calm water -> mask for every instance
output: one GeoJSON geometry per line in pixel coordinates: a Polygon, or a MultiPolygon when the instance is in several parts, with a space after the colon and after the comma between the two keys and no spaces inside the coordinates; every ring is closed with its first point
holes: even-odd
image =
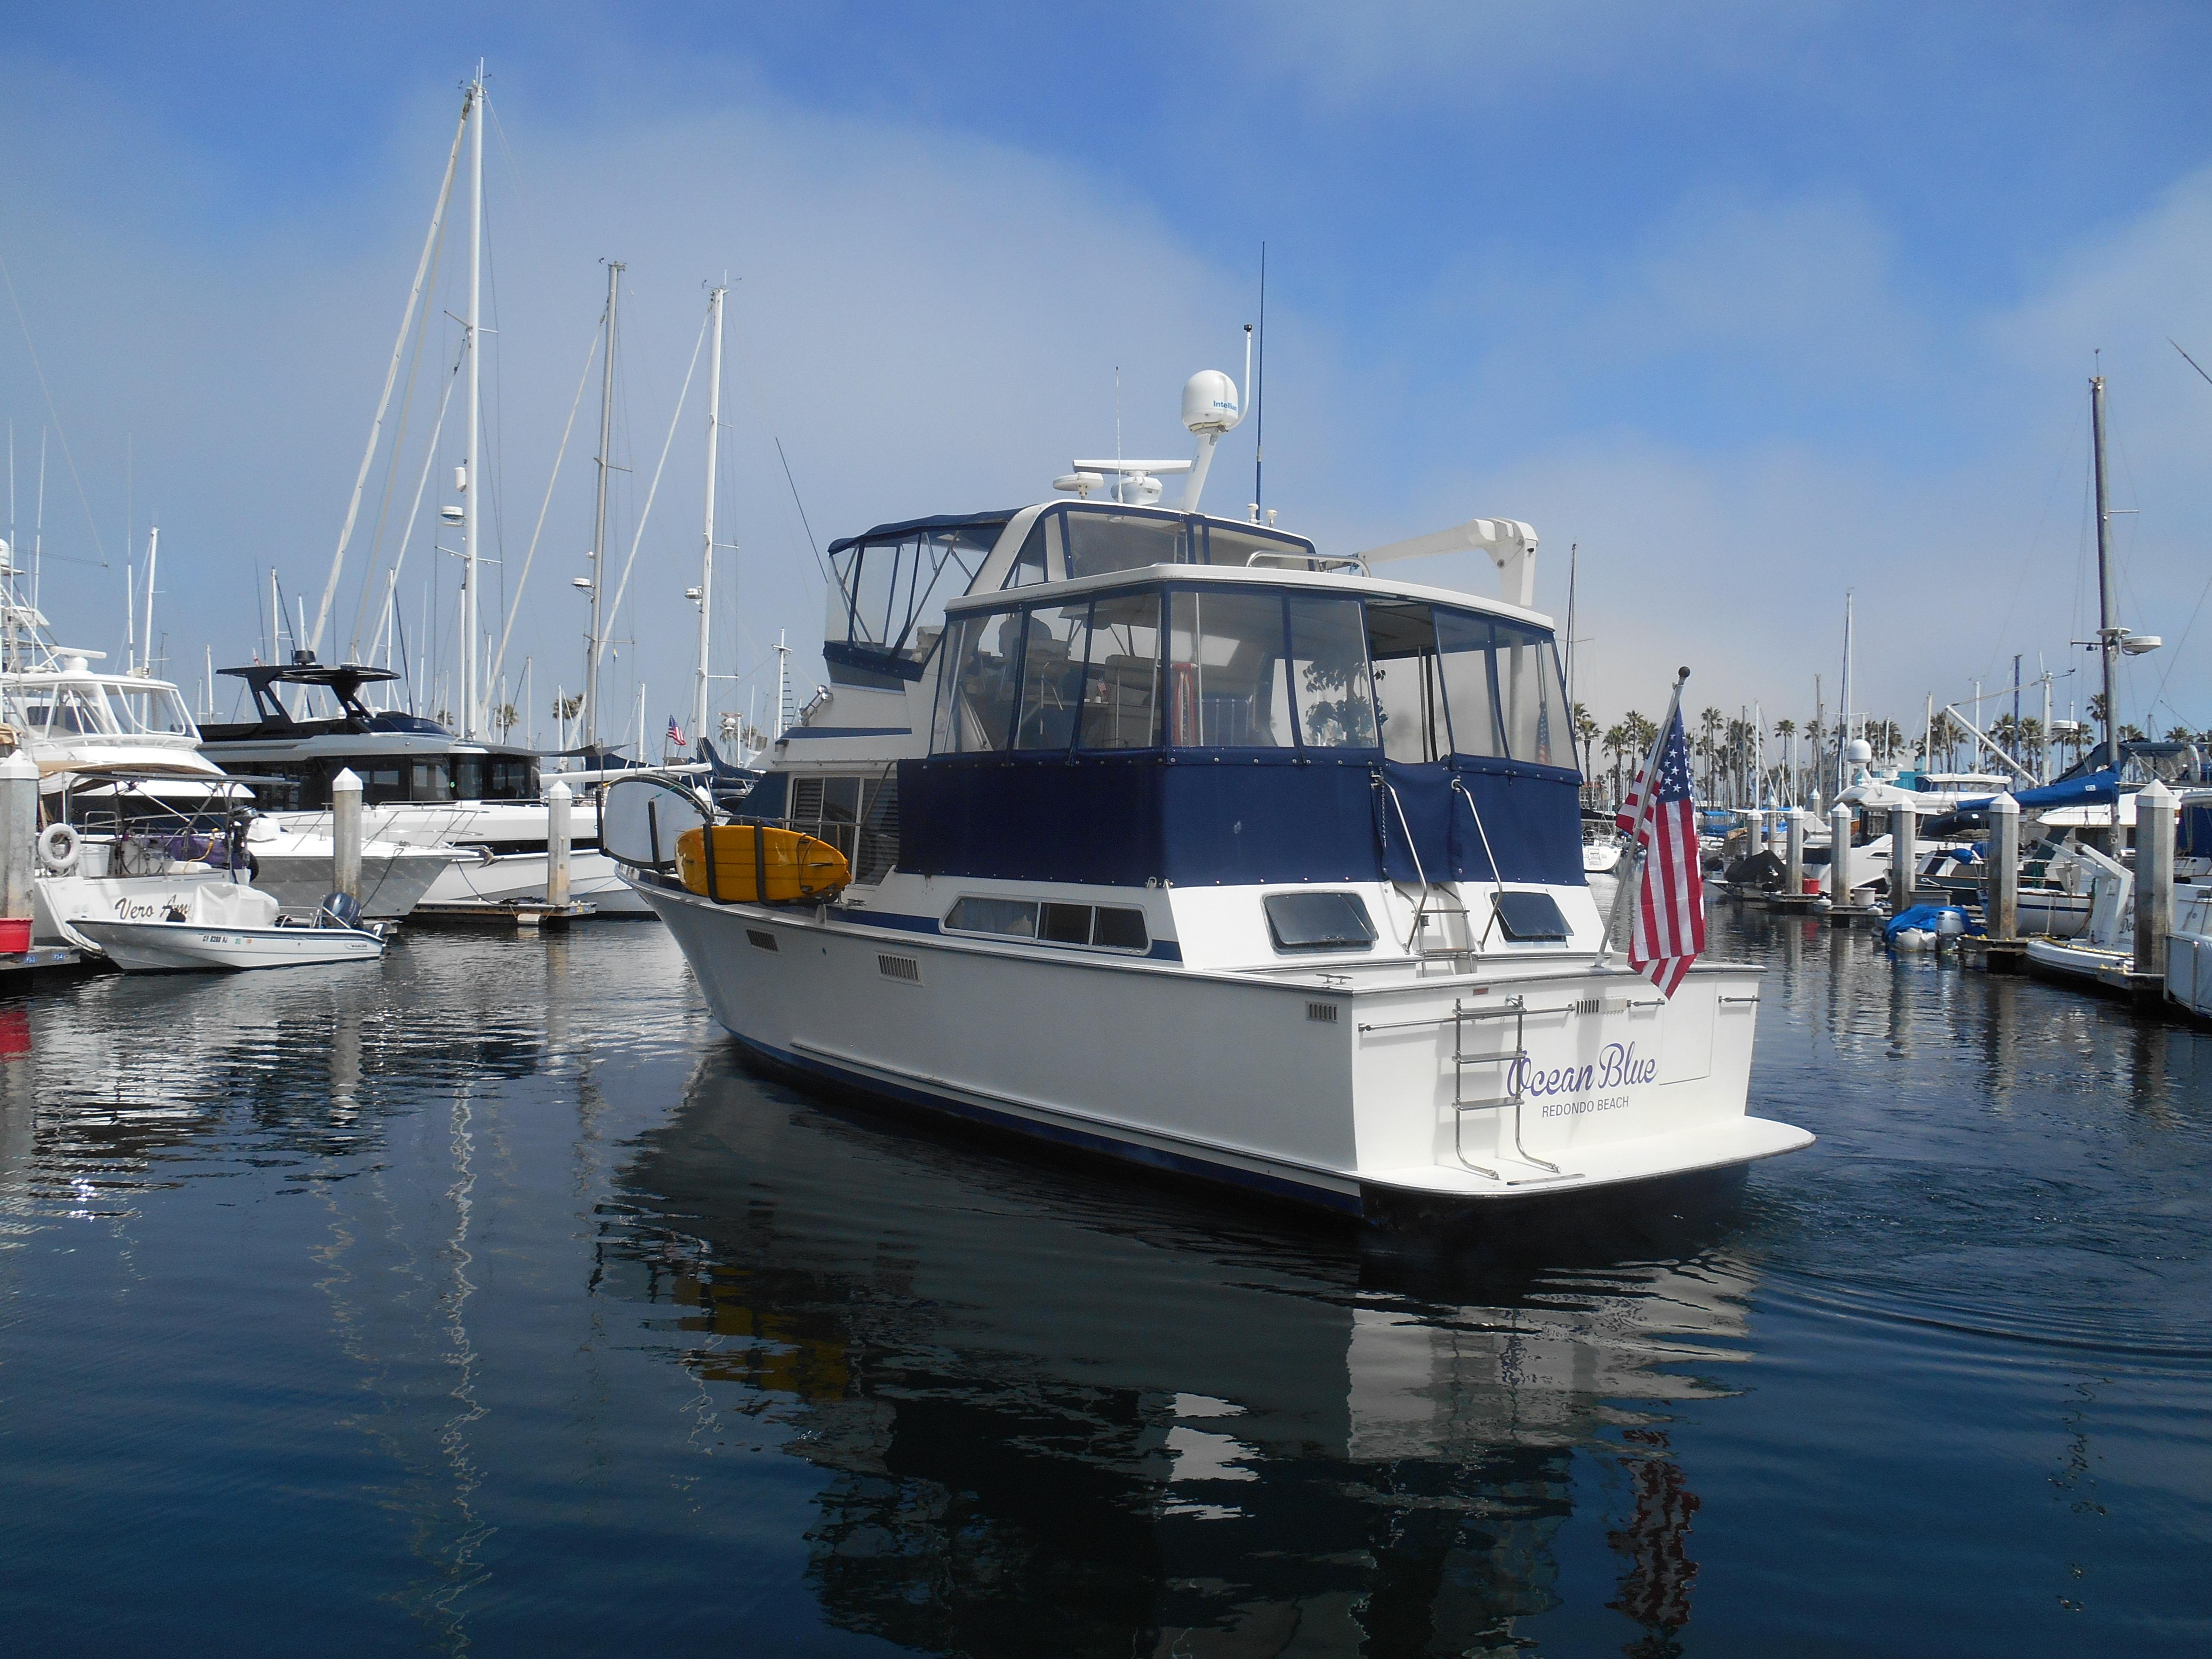
{"type": "Polygon", "coordinates": [[[1881,958],[1865,938],[1721,917],[1722,945],[1770,962],[1753,1105],[1818,1130],[1816,1149],[1754,1172],[1741,1210],[1670,1258],[1502,1268],[976,1142],[940,1138],[749,1076],[708,1025],[668,938],[653,925],[606,925],[544,944],[420,938],[378,968],[76,984],[0,1008],[0,1606],[10,1651],[1146,1655],[2171,1653],[2212,1651],[2212,1040],[2039,986],[1881,958]]]}

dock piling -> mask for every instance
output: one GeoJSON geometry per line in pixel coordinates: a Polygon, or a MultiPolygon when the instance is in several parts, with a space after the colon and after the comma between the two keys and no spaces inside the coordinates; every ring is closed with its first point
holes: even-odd
{"type": "Polygon", "coordinates": [[[1917,851],[1917,814],[1909,804],[1891,809],[1890,817],[1892,829],[1891,890],[1893,913],[1899,915],[1916,903],[1917,851]]]}
{"type": "Polygon", "coordinates": [[[3,883],[0,883],[0,915],[12,920],[33,916],[35,874],[34,849],[38,831],[40,771],[35,762],[20,751],[0,762],[0,833],[5,836],[3,883]]]}
{"type": "Polygon", "coordinates": [[[565,782],[556,779],[548,793],[549,813],[547,848],[548,855],[546,902],[550,906],[565,907],[569,902],[572,793],[565,782]]]}
{"type": "Polygon", "coordinates": [[[2136,795],[2136,814],[2134,948],[2136,975],[2163,980],[2167,967],[2169,935],[2172,932],[2177,798],[2167,787],[2154,778],[2136,795]]]}
{"type": "Polygon", "coordinates": [[[2018,908],[2020,809],[2017,800],[2008,793],[1996,796],[1986,809],[1989,826],[1989,884],[1985,921],[1987,936],[1993,940],[2009,941],[2018,938],[2018,908]]]}
{"type": "Polygon", "coordinates": [[[332,781],[333,888],[358,902],[361,896],[361,872],[363,787],[362,781],[349,768],[340,770],[332,781]]]}
{"type": "Polygon", "coordinates": [[[1828,817],[1831,836],[1829,873],[1829,895],[1834,910],[1847,910],[1850,902],[1850,887],[1849,877],[1851,811],[1848,804],[1838,802],[1831,808],[1828,817]]]}
{"type": "Polygon", "coordinates": [[[1802,896],[1803,891],[1803,858],[1806,813],[1800,808],[1791,808],[1786,815],[1785,864],[1785,889],[1793,897],[1802,896]]]}

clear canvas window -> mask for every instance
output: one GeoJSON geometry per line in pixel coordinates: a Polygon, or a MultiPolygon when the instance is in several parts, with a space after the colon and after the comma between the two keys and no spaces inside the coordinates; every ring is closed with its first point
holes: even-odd
{"type": "Polygon", "coordinates": [[[1161,599],[1157,592],[1101,596],[1092,605],[1079,738],[1081,747],[1096,750],[1144,749],[1158,744],[1159,726],[1161,599]]]}
{"type": "Polygon", "coordinates": [[[1289,676],[1285,658],[1284,611],[1280,594],[1183,591],[1171,593],[1169,653],[1169,741],[1182,746],[1273,748],[1292,744],[1289,676]]]}
{"type": "Polygon", "coordinates": [[[1373,748],[1378,744],[1377,726],[1362,605],[1357,599],[1316,599],[1296,594],[1288,599],[1292,672],[1297,690],[1300,737],[1305,746],[1321,748],[1373,748]]]}
{"type": "Polygon", "coordinates": [[[1496,757],[1509,754],[1499,706],[1494,658],[1495,625],[1490,617],[1440,609],[1437,613],[1436,624],[1450,723],[1451,749],[1465,756],[1496,757]]]}
{"type": "Polygon", "coordinates": [[[1407,763],[1436,762],[1451,746],[1436,631],[1430,606],[1416,604],[1370,602],[1366,607],[1374,686],[1379,708],[1382,743],[1387,758],[1407,763]]]}
{"type": "Polygon", "coordinates": [[[1014,611],[968,617],[960,621],[945,659],[946,679],[941,687],[933,744],[934,753],[998,752],[1009,747],[1013,716],[1022,614],[1014,611]]]}
{"type": "Polygon", "coordinates": [[[1090,605],[1080,603],[1065,606],[1042,606],[1029,612],[1023,648],[1023,670],[1015,747],[1020,750],[1065,750],[1073,742],[1082,702],[1090,605]]]}

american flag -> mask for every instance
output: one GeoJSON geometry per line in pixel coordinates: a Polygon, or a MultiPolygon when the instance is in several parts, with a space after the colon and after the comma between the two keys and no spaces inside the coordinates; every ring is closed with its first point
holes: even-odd
{"type": "Polygon", "coordinates": [[[1685,730],[1677,705],[1653,755],[1656,775],[1648,807],[1644,801],[1645,774],[1638,773],[1616,822],[1623,832],[1635,835],[1638,848],[1644,850],[1629,954],[1629,966],[1646,975],[1670,999],[1706,943],[1690,761],[1685,730]]]}
{"type": "Polygon", "coordinates": [[[667,729],[666,738],[669,747],[679,750],[686,747],[686,741],[676,718],[672,714],[667,729]]]}

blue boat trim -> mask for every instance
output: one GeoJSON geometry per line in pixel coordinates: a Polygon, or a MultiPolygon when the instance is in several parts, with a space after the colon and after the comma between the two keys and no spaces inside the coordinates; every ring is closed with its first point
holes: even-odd
{"type": "Polygon", "coordinates": [[[1068,1127],[1047,1123],[1015,1113],[997,1110],[908,1085],[887,1082],[815,1057],[796,1054],[732,1032],[739,1047],[784,1067],[817,1076],[865,1094],[894,1100],[1144,1166],[1212,1181],[1229,1182],[1259,1193],[1355,1216],[1364,1213],[1361,1193],[1341,1192],[1068,1127]]]}

